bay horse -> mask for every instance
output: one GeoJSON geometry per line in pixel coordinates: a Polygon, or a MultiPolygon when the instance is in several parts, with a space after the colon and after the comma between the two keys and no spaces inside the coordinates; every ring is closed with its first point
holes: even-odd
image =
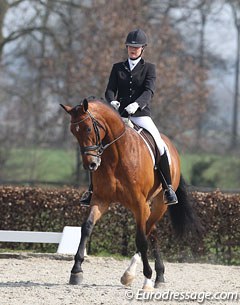
{"type": "Polygon", "coordinates": [[[71,273],[69,284],[81,284],[83,279],[82,264],[84,260],[84,249],[95,224],[113,203],[119,203],[132,212],[136,222],[136,252],[129,267],[121,278],[121,282],[129,286],[134,278],[136,264],[141,255],[143,267],[144,280],[143,289],[148,290],[153,289],[151,268],[148,259],[148,241],[150,241],[155,259],[156,278],[154,287],[158,287],[160,283],[164,282],[164,266],[158,248],[156,225],[169,208],[174,228],[179,234],[183,232],[187,222],[195,223],[194,214],[191,206],[188,201],[183,179],[180,172],[180,161],[178,153],[174,145],[166,136],[162,135],[170,153],[172,184],[178,198],[178,204],[167,207],[164,201],[163,191],[158,173],[154,168],[154,164],[147,146],[137,132],[125,125],[119,114],[108,104],[95,98],[83,99],[80,105],[74,107],[61,105],[71,117],[70,130],[77,140],[80,147],[84,169],[92,171],[93,195],[89,214],[86,220],[82,225],[80,244],[74,259],[75,261],[71,273]]]}

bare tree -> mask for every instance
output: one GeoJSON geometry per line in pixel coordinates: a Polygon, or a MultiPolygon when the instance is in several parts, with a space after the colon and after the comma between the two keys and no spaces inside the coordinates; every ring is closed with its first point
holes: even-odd
{"type": "Polygon", "coordinates": [[[199,123],[207,108],[207,101],[209,89],[205,83],[207,76],[207,66],[202,66],[203,61],[199,60],[199,54],[193,51],[189,51],[189,46],[181,32],[178,25],[181,23],[188,22],[191,16],[196,9],[196,1],[169,1],[159,2],[155,1],[151,15],[152,35],[152,40],[154,44],[150,51],[152,57],[157,64],[158,70],[158,87],[154,98],[155,104],[155,119],[159,118],[159,123],[160,129],[171,137],[176,139],[180,139],[180,135],[185,131],[193,131],[199,123]],[[181,14],[175,14],[171,11],[182,10],[181,14]]]}
{"type": "Polygon", "coordinates": [[[229,0],[226,2],[228,2],[232,9],[233,16],[237,34],[237,39],[236,60],[235,79],[234,100],[233,108],[232,121],[232,125],[231,144],[231,149],[236,149],[236,148],[238,144],[238,128],[239,106],[239,83],[240,61],[240,1],[236,0],[229,0]]]}
{"type": "MultiPolygon", "coordinates": [[[[94,95],[103,96],[111,67],[113,63],[126,57],[124,42],[127,32],[136,27],[142,27],[147,33],[150,39],[150,46],[146,53],[146,58],[157,63],[158,83],[155,97],[156,111],[155,118],[160,121],[160,126],[172,137],[176,137],[182,130],[193,129],[201,114],[205,111],[205,103],[201,100],[207,96],[207,89],[204,84],[206,74],[201,66],[185,49],[182,35],[173,27],[171,18],[169,14],[169,7],[173,7],[174,3],[170,0],[169,5],[160,15],[157,23],[151,15],[151,9],[152,1],[134,0],[126,5],[122,0],[112,1],[92,1],[89,7],[76,5],[74,1],[68,1],[68,7],[65,1],[41,1],[32,4],[36,12],[27,25],[9,34],[4,40],[20,39],[20,35],[28,35],[28,43],[33,46],[22,52],[34,76],[32,80],[30,99],[32,98],[31,108],[33,112],[32,121],[35,130],[42,132],[48,121],[44,120],[44,105],[48,105],[48,100],[52,100],[50,96],[55,97],[57,102],[78,103],[81,98],[87,95],[94,95]],[[176,121],[176,105],[180,115],[176,121]],[[33,24],[38,15],[39,24],[33,24]]],[[[66,141],[67,125],[61,122],[63,127],[62,132],[62,141],[66,141]]],[[[49,119],[49,124],[57,119],[58,114],[57,110],[49,119]]]]}

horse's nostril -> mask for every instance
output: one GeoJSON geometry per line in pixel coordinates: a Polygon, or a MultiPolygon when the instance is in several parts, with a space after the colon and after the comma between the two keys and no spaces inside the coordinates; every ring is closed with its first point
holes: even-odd
{"type": "Polygon", "coordinates": [[[95,170],[97,168],[97,164],[94,162],[92,162],[89,166],[90,171],[91,170],[95,170]]]}

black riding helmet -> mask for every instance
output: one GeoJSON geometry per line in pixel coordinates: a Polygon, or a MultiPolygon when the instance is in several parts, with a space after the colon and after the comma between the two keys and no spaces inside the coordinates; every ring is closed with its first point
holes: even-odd
{"type": "Polygon", "coordinates": [[[127,36],[125,43],[126,46],[141,47],[145,47],[147,44],[147,37],[144,31],[140,29],[136,29],[136,30],[131,31],[127,36]]]}

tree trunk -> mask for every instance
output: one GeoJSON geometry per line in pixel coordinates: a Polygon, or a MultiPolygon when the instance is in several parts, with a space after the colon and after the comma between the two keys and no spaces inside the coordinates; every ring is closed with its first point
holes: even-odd
{"type": "Polygon", "coordinates": [[[0,59],[1,59],[4,43],[3,29],[4,19],[6,14],[9,7],[8,3],[6,2],[8,1],[2,0],[0,2],[0,59]]]}
{"type": "Polygon", "coordinates": [[[236,62],[235,81],[234,103],[233,108],[232,130],[231,144],[231,148],[234,149],[237,147],[238,127],[238,109],[239,89],[239,69],[240,49],[240,24],[236,24],[237,32],[237,47],[236,62]]]}

